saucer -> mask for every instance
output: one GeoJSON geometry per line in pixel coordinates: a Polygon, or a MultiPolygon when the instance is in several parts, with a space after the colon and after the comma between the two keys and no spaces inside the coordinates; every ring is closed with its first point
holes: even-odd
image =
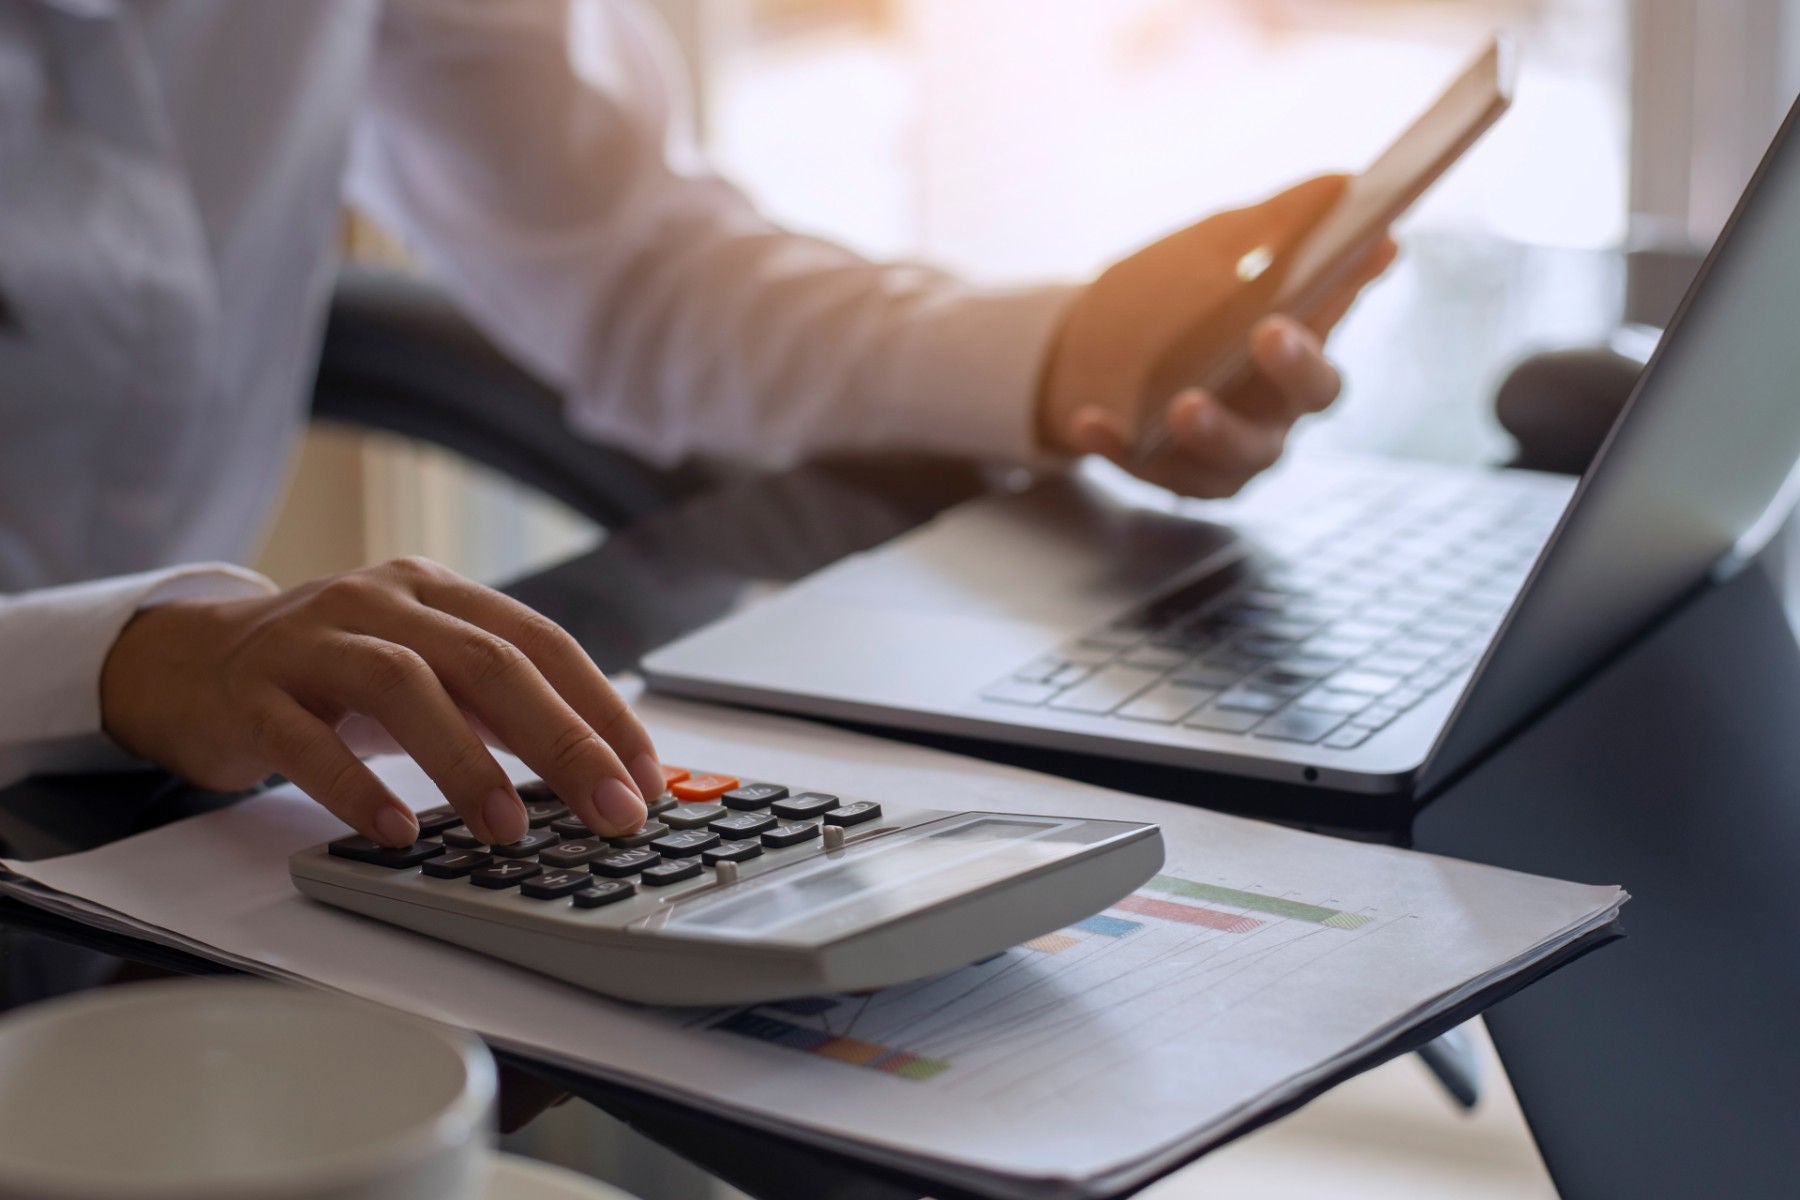
{"type": "Polygon", "coordinates": [[[489,1155],[491,1172],[484,1200],[635,1200],[631,1195],[612,1186],[561,1168],[510,1154],[495,1152],[489,1155]]]}

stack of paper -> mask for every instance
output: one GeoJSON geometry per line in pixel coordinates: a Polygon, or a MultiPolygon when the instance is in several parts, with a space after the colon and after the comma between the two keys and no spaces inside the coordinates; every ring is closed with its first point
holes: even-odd
{"type": "MultiPolygon", "coordinates": [[[[1094,918],[947,976],[862,997],[837,996],[722,1010],[656,1010],[616,1003],[451,946],[309,902],[289,885],[287,855],[343,832],[332,817],[290,789],[78,855],[41,862],[5,862],[4,890],[33,904],[259,972],[336,988],[476,1030],[497,1045],[975,1191],[1016,1197],[1097,1196],[1152,1178],[1383,1056],[1425,1026],[1468,1016],[1471,1003],[1564,956],[1613,922],[1626,895],[1617,888],[1572,885],[1388,848],[1348,843],[777,718],[712,710],[653,698],[640,705],[666,761],[825,790],[930,807],[1080,815],[1161,823],[1169,861],[1151,885],[1094,918]]],[[[441,800],[411,763],[384,759],[379,773],[418,808],[441,800]]]]}

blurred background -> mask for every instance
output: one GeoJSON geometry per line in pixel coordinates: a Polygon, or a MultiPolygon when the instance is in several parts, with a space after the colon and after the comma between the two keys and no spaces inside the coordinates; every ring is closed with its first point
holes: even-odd
{"type": "MultiPolygon", "coordinates": [[[[1402,263],[1367,296],[1332,343],[1349,381],[1343,401],[1301,436],[1337,447],[1465,462],[1504,460],[1510,444],[1491,416],[1492,390],[1514,362],[1540,348],[1652,340],[1726,216],[1800,81],[1800,0],[654,0],[688,62],[696,130],[717,164],[778,219],[877,256],[930,260],[988,282],[1078,277],[1204,213],[1261,196],[1312,171],[1360,168],[1428,102],[1494,28],[1512,31],[1522,50],[1517,107],[1405,223],[1402,263]]],[[[1153,1192],[1158,1200],[1215,1195],[1270,1197],[1547,1197],[1555,1194],[1490,1053],[1491,1091],[1473,1116],[1456,1111],[1413,1059],[1400,1060],[1338,1089],[1296,1116],[1210,1157],[1153,1192]]],[[[405,553],[424,553],[490,582],[583,549],[601,534],[522,488],[421,447],[320,428],[312,433],[262,567],[285,583],[405,553]]],[[[699,1176],[574,1104],[533,1124],[516,1148],[590,1169],[650,1195],[711,1195],[699,1176]]],[[[346,253],[405,265],[405,248],[347,213],[346,253]]]]}
{"type": "MultiPolygon", "coordinates": [[[[1263,195],[1314,170],[1360,168],[1436,93],[1491,29],[1510,29],[1523,49],[1517,108],[1404,225],[1405,258],[1341,329],[1333,348],[1350,378],[1345,400],[1305,436],[1350,448],[1464,461],[1505,457],[1509,443],[1490,417],[1491,390],[1508,366],[1529,349],[1604,341],[1625,319],[1659,322],[1683,285],[1692,250],[1711,241],[1789,100],[1800,59],[1800,0],[634,0],[659,10],[686,58],[696,129],[717,164],[779,219],[878,256],[931,260],[988,282],[1077,277],[1204,213],[1263,195]],[[1642,279],[1627,279],[1625,248],[1674,252],[1672,268],[1652,254],[1642,279]]],[[[425,553],[484,579],[496,579],[587,546],[597,534],[521,489],[424,449],[324,430],[313,434],[262,566],[285,583],[403,553],[425,553]]],[[[404,249],[354,217],[345,224],[349,255],[405,262],[404,249]]]]}

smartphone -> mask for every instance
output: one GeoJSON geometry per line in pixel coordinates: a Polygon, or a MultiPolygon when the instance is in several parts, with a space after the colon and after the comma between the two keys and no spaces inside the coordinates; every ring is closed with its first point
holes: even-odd
{"type": "Polygon", "coordinates": [[[1251,331],[1265,316],[1280,313],[1305,321],[1332,297],[1392,223],[1486,132],[1511,105],[1514,75],[1510,40],[1496,35],[1436,102],[1361,174],[1352,178],[1343,197],[1307,236],[1284,255],[1264,249],[1250,251],[1237,265],[1244,287],[1219,316],[1165,356],[1151,374],[1144,411],[1139,414],[1139,461],[1154,455],[1169,442],[1164,410],[1169,396],[1194,385],[1221,396],[1246,382],[1254,370],[1248,343],[1251,331]]]}

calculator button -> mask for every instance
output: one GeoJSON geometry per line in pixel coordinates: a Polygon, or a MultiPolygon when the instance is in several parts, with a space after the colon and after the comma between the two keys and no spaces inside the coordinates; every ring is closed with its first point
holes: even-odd
{"type": "Polygon", "coordinates": [[[661,861],[659,856],[655,851],[644,848],[616,850],[589,862],[589,870],[593,875],[617,878],[632,875],[661,861]]]}
{"type": "Polygon", "coordinates": [[[726,838],[744,838],[751,837],[775,825],[777,820],[773,815],[762,813],[740,812],[712,822],[708,827],[726,838]]]}
{"type": "Polygon", "coordinates": [[[541,873],[542,868],[535,863],[514,860],[500,862],[474,870],[469,876],[471,883],[479,887],[495,890],[505,889],[520,884],[525,880],[541,873]]]}
{"type": "Polygon", "coordinates": [[[772,811],[779,817],[795,820],[815,817],[841,805],[837,796],[814,792],[803,792],[772,804],[772,811]]]}
{"type": "Polygon", "coordinates": [[[525,896],[535,899],[556,899],[568,896],[590,885],[594,877],[583,872],[551,869],[523,882],[521,890],[525,896]]]}
{"type": "Polygon", "coordinates": [[[735,777],[715,774],[703,774],[686,778],[669,784],[669,791],[677,800],[685,802],[706,802],[715,801],[726,792],[738,788],[741,782],[735,777]]]}
{"type": "Polygon", "coordinates": [[[765,808],[774,801],[785,799],[789,793],[787,787],[769,783],[749,783],[722,794],[721,801],[728,807],[736,810],[753,811],[765,808]]]}
{"type": "Polygon", "coordinates": [[[637,832],[633,834],[606,839],[611,846],[618,848],[638,848],[668,833],[669,827],[660,821],[648,820],[637,832]]]}
{"type": "Polygon", "coordinates": [[[588,837],[574,840],[566,840],[545,849],[539,854],[540,862],[547,867],[560,868],[569,868],[581,866],[602,855],[611,852],[612,848],[603,839],[588,837]]]}
{"type": "Polygon", "coordinates": [[[826,823],[839,826],[852,826],[880,817],[882,813],[881,807],[878,803],[867,801],[859,801],[830,810],[823,815],[826,823]]]}
{"type": "Polygon", "coordinates": [[[492,854],[506,858],[527,858],[560,841],[559,836],[547,829],[530,829],[525,836],[515,842],[490,847],[492,854]]]}
{"type": "Polygon", "coordinates": [[[593,836],[593,832],[580,818],[570,815],[558,819],[551,822],[548,827],[553,832],[564,838],[575,839],[581,839],[593,836]]]}
{"type": "Polygon", "coordinates": [[[686,768],[664,764],[661,768],[665,785],[665,788],[671,787],[676,783],[687,780],[692,773],[686,768]]]}
{"type": "Polygon", "coordinates": [[[443,831],[440,838],[446,845],[468,849],[480,848],[486,845],[465,825],[458,825],[443,831]]]}
{"type": "Polygon", "coordinates": [[[671,833],[651,843],[651,848],[670,858],[689,858],[720,844],[721,839],[718,834],[706,829],[695,829],[671,833]]]}
{"type": "Polygon", "coordinates": [[[416,814],[420,838],[437,837],[449,828],[462,825],[462,818],[451,806],[445,805],[420,811],[416,814]]]}
{"type": "Polygon", "coordinates": [[[647,802],[647,811],[650,816],[658,816],[678,806],[680,802],[673,796],[666,792],[656,799],[647,802]]]}
{"type": "Polygon", "coordinates": [[[491,855],[481,851],[462,849],[453,849],[423,862],[420,867],[424,875],[440,878],[458,878],[494,861],[491,855]]]}
{"type": "Polygon", "coordinates": [[[762,854],[763,849],[760,843],[754,840],[728,841],[702,853],[702,862],[710,866],[722,862],[738,863],[758,857],[762,854]]]}
{"type": "Polygon", "coordinates": [[[647,886],[664,886],[698,877],[702,874],[701,864],[696,858],[664,862],[643,872],[640,880],[647,886]]]}
{"type": "Polygon", "coordinates": [[[550,825],[555,821],[569,815],[569,808],[558,799],[552,798],[535,798],[525,797],[524,802],[529,824],[533,828],[542,828],[550,825]]]}
{"type": "Polygon", "coordinates": [[[626,899],[636,891],[634,884],[618,880],[590,881],[590,885],[573,893],[574,906],[578,908],[597,908],[626,899]]]}
{"type": "Polygon", "coordinates": [[[416,841],[407,847],[390,848],[361,837],[347,837],[330,842],[328,854],[369,864],[396,869],[413,867],[443,852],[442,844],[434,841],[416,841]]]}
{"type": "Polygon", "coordinates": [[[775,848],[796,845],[810,840],[819,834],[819,825],[808,821],[807,823],[785,823],[761,833],[761,843],[765,846],[775,848]]]}
{"type": "Polygon", "coordinates": [[[661,816],[660,820],[671,829],[686,830],[698,828],[709,825],[714,821],[729,815],[729,810],[717,804],[685,804],[661,816]]]}

